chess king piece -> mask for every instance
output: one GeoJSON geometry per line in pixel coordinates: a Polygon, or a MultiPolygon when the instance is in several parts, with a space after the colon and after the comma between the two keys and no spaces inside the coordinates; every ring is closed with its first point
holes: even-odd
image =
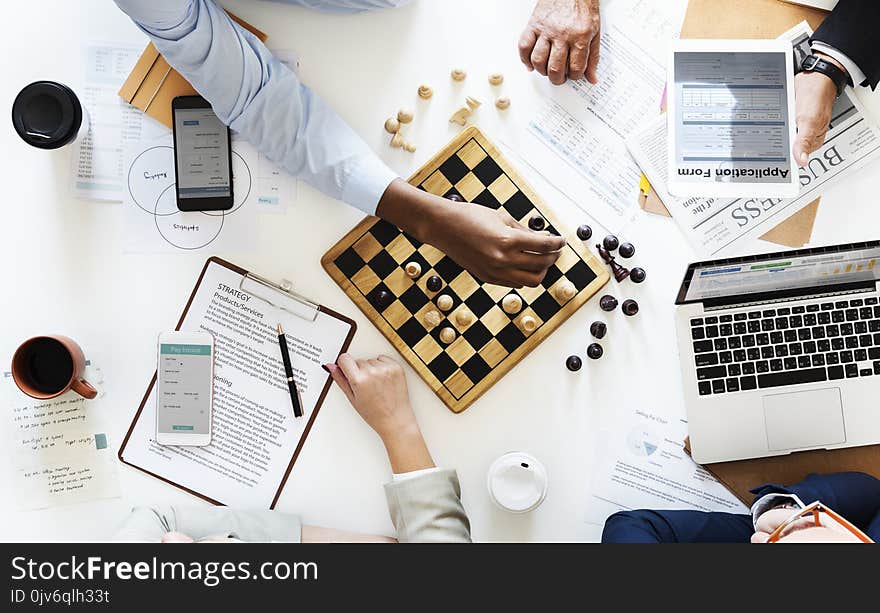
{"type": "Polygon", "coordinates": [[[618,283],[629,277],[630,271],[621,265],[617,263],[615,259],[605,247],[600,244],[596,244],[597,251],[602,259],[608,264],[611,269],[615,279],[618,283]]]}

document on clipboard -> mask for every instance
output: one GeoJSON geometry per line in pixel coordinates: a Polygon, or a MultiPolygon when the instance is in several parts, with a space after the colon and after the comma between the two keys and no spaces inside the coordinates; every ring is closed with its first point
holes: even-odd
{"type": "Polygon", "coordinates": [[[288,282],[278,286],[229,262],[213,257],[207,260],[176,329],[209,331],[216,337],[212,443],[204,447],[158,445],[156,441],[156,378],[154,374],[119,451],[120,461],[215,504],[249,508],[274,508],[332,382],[322,364],[334,362],[349,346],[357,326],[352,320],[294,294],[288,282]],[[294,419],[275,328],[281,323],[286,333],[294,373],[300,392],[304,417],[294,419]]]}

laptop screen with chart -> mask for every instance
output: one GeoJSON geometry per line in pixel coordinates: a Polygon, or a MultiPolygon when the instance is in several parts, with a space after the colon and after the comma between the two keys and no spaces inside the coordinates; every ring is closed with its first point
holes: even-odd
{"type": "Polygon", "coordinates": [[[825,293],[859,284],[873,283],[880,279],[880,243],[873,242],[831,247],[810,249],[751,257],[694,264],[688,272],[680,294],[678,304],[737,296],[754,297],[761,294],[802,293],[815,292],[818,287],[825,293]]]}

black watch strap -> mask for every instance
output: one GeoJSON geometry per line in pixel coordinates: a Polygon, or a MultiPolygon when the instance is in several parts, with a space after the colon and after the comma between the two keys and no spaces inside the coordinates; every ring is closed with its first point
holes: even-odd
{"type": "Polygon", "coordinates": [[[842,94],[849,81],[847,73],[832,63],[813,55],[808,55],[802,62],[800,67],[802,72],[815,72],[823,74],[832,80],[836,86],[838,98],[842,94]]]}

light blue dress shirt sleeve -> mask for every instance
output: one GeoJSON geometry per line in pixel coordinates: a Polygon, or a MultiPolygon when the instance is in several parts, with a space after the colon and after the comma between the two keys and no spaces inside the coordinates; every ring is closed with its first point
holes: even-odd
{"type": "MultiPolygon", "coordinates": [[[[171,66],[178,70],[211,105],[220,119],[281,167],[324,193],[372,214],[389,183],[397,177],[350,127],[312,91],[300,83],[295,73],[276,59],[259,39],[233,22],[215,0],[114,0],[150,38],[171,66]]],[[[350,12],[400,4],[392,0],[295,0],[288,3],[343,12],[350,12]]]]}

